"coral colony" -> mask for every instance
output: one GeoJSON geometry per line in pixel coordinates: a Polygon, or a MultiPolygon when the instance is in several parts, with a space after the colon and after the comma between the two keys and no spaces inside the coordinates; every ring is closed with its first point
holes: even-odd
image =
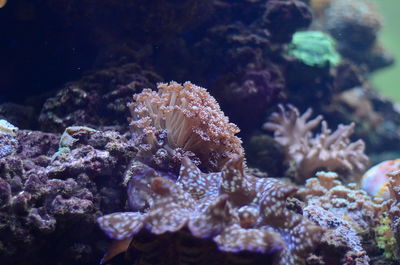
{"type": "MultiPolygon", "coordinates": [[[[69,32],[86,48],[93,48],[93,67],[77,80],[65,83],[57,91],[22,99],[28,106],[0,103],[0,263],[7,265],[71,265],[116,264],[155,265],[397,265],[400,258],[400,159],[400,112],[394,104],[372,89],[367,77],[374,71],[393,63],[393,58],[380,46],[378,34],[383,23],[373,4],[366,0],[194,0],[170,1],[132,1],[88,0],[48,1],[39,1],[63,29],[78,25],[79,32],[69,32]]],[[[28,21],[48,35],[55,30],[45,28],[46,15],[40,12],[40,26],[33,19],[28,21]]],[[[22,14],[11,2],[1,9],[13,14],[22,14]]],[[[20,67],[8,67],[11,74],[20,67]]],[[[39,6],[32,0],[32,10],[39,6]]]]}
{"type": "MultiPolygon", "coordinates": [[[[215,100],[202,88],[187,82],[183,86],[174,82],[158,85],[158,93],[148,90],[134,96],[136,103],[129,104],[133,117],[131,123],[135,135],[145,146],[144,151],[149,152],[148,158],[154,156],[161,148],[165,149],[163,158],[174,162],[176,154],[180,155],[181,166],[179,176],[174,179],[165,177],[153,170],[141,175],[140,179],[132,178],[128,195],[136,203],[132,206],[137,211],[113,213],[99,218],[98,222],[103,231],[112,239],[124,242],[124,247],[111,248],[104,261],[135,246],[135,237],[144,231],[159,236],[186,231],[195,239],[212,239],[216,249],[225,253],[249,252],[273,256],[274,264],[304,264],[305,258],[318,244],[324,231],[322,227],[317,226],[298,213],[288,209],[287,200],[297,192],[295,187],[273,178],[258,178],[245,173],[245,165],[241,148],[236,147],[241,141],[234,136],[238,131],[236,126],[230,123],[220,110],[215,100]],[[191,156],[212,168],[220,163],[211,163],[203,159],[214,159],[210,150],[228,150],[224,158],[225,162],[220,172],[212,173],[203,173],[182,150],[191,151],[191,156]],[[141,193],[131,192],[139,189],[135,185],[143,186],[141,193]],[[221,142],[221,133],[227,141],[221,142]],[[228,129],[221,131],[215,129],[224,127],[228,129]]],[[[298,169],[307,168],[308,172],[302,172],[298,175],[303,179],[318,168],[334,169],[340,166],[348,170],[362,169],[367,160],[363,152],[364,144],[360,141],[350,145],[348,138],[354,126],[343,126],[331,135],[324,122],[323,133],[314,140],[309,132],[318,125],[322,119],[321,115],[311,121],[307,121],[311,114],[310,109],[300,117],[297,109],[291,106],[287,113],[281,105],[279,114],[274,114],[272,120],[282,124],[266,123],[265,128],[275,128],[278,142],[288,147],[294,147],[290,155],[299,159],[296,165],[298,169]],[[307,153],[316,153],[310,156],[302,155],[307,153]],[[307,165],[299,165],[308,159],[307,165]],[[345,152],[338,150],[346,147],[345,152]]],[[[361,213],[375,221],[377,214],[363,213],[361,209],[361,213]]],[[[174,254],[163,252],[159,254],[172,259],[174,254]]],[[[350,248],[362,251],[360,242],[350,248]]],[[[352,230],[354,239],[359,241],[356,233],[352,230]]],[[[334,185],[328,184],[324,189],[331,189],[334,185]]],[[[344,189],[344,195],[353,191],[344,189]]],[[[349,195],[356,200],[358,195],[349,195]]],[[[334,184],[342,187],[339,182],[334,184]]],[[[351,225],[348,229],[355,229],[351,225]]]]}

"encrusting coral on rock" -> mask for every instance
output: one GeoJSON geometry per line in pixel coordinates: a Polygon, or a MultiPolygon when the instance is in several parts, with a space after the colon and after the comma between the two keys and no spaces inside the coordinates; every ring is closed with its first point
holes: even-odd
{"type": "MultiPolygon", "coordinates": [[[[133,237],[131,248],[135,248],[135,238],[145,231],[160,237],[168,232],[176,233],[188,230],[193,239],[212,239],[219,250],[226,253],[239,253],[246,252],[268,256],[274,253],[274,264],[296,265],[304,263],[307,256],[317,245],[324,229],[312,224],[300,215],[286,208],[286,199],[296,193],[296,188],[273,178],[258,178],[245,174],[243,170],[243,157],[236,155],[226,163],[221,172],[204,174],[186,157],[182,161],[182,166],[176,183],[170,179],[152,174],[148,178],[148,207],[142,211],[115,213],[98,218],[101,229],[111,238],[117,240],[124,240],[133,237]]],[[[167,260],[172,258],[173,252],[164,254],[167,260]]],[[[128,241],[121,253],[129,247],[128,241]]],[[[175,246],[170,241],[168,245],[175,246]]]]}
{"type": "Polygon", "coordinates": [[[102,256],[104,240],[96,224],[96,218],[104,212],[112,212],[123,209],[124,197],[120,184],[125,167],[132,158],[136,151],[132,143],[117,133],[110,131],[102,132],[98,131],[69,128],[69,135],[72,139],[61,141],[62,145],[69,147],[69,151],[60,153],[54,156],[60,145],[60,136],[54,134],[35,131],[21,130],[15,132],[16,146],[16,152],[0,158],[0,259],[2,264],[30,264],[28,260],[39,260],[45,264],[89,264],[102,256]]]}
{"type": "Polygon", "coordinates": [[[300,115],[299,110],[292,105],[288,105],[288,110],[285,109],[283,105],[279,105],[279,112],[276,112],[271,115],[268,122],[263,125],[264,129],[273,131],[275,140],[285,148],[288,157],[294,165],[296,173],[295,180],[297,182],[302,183],[314,173],[318,170],[343,171],[347,173],[356,173],[364,170],[369,160],[364,152],[365,146],[364,142],[361,140],[351,143],[349,138],[354,129],[354,123],[347,125],[339,125],[336,131],[332,132],[328,127],[321,115],[311,120],[308,120],[312,114],[312,110],[308,109],[304,114],[300,115]],[[321,133],[313,136],[312,130],[319,126],[322,121],[322,126],[321,133]]]}
{"type": "Polygon", "coordinates": [[[1,158],[16,152],[17,145],[16,134],[18,130],[19,129],[7,121],[2,119],[0,119],[0,158],[1,158]]]}
{"type": "Polygon", "coordinates": [[[133,133],[139,147],[139,156],[160,168],[169,169],[178,168],[183,157],[188,156],[204,169],[208,171],[219,170],[235,154],[242,155],[244,152],[239,138],[235,134],[239,133],[239,128],[228,119],[221,110],[217,102],[205,89],[186,81],[183,85],[173,82],[166,84],[158,84],[158,92],[145,88],[142,93],[134,95],[134,102],[128,104],[133,118],[130,123],[133,133]]]}
{"type": "Polygon", "coordinates": [[[381,217],[386,208],[386,204],[380,204],[375,202],[369,197],[365,191],[357,189],[354,183],[344,186],[338,179],[338,175],[333,172],[318,172],[315,178],[311,178],[306,181],[305,187],[299,189],[298,194],[308,205],[303,209],[303,215],[313,221],[317,224],[328,229],[322,239],[320,251],[325,258],[330,256],[334,253],[340,254],[335,257],[331,257],[331,262],[336,259],[336,263],[328,263],[331,264],[355,264],[349,261],[357,262],[356,264],[369,264],[369,258],[362,244],[362,236],[369,233],[373,233],[373,228],[378,224],[381,217]],[[347,258],[348,263],[344,262],[347,258]]]}

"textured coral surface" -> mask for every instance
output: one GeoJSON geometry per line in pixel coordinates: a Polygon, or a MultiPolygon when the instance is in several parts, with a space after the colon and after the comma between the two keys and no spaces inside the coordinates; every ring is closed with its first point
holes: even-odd
{"type": "Polygon", "coordinates": [[[386,176],[389,199],[380,206],[355,184],[369,165],[400,157],[400,112],[398,106],[382,96],[369,81],[372,73],[393,63],[393,58],[380,43],[379,34],[383,26],[382,19],[370,0],[138,0],[126,1],[104,0],[83,0],[10,1],[0,9],[2,25],[0,91],[0,264],[93,265],[102,261],[111,264],[299,264],[315,265],[394,264],[400,240],[399,177],[395,171],[386,176]],[[314,174],[320,170],[335,171],[330,173],[314,174]],[[310,108],[318,115],[312,118],[310,108]]]}
{"type": "Polygon", "coordinates": [[[175,233],[184,230],[188,230],[192,237],[204,239],[213,239],[218,249],[224,252],[232,253],[243,252],[253,252],[267,255],[275,254],[274,264],[304,264],[305,257],[318,243],[323,230],[317,226],[313,225],[300,215],[286,208],[286,198],[292,196],[296,189],[291,186],[272,178],[257,178],[243,173],[243,159],[237,156],[227,162],[221,172],[204,174],[185,156],[178,179],[175,183],[169,179],[152,175],[141,181],[147,181],[149,197],[147,202],[148,206],[140,212],[133,212],[115,213],[98,218],[101,229],[112,239],[121,240],[133,237],[133,243],[138,234],[144,230],[156,235],[163,235],[169,232],[175,233]]]}
{"type": "Polygon", "coordinates": [[[138,144],[143,152],[142,156],[152,157],[153,163],[161,167],[167,168],[173,166],[174,161],[180,162],[183,156],[189,156],[194,159],[207,171],[220,169],[234,154],[242,155],[244,151],[241,145],[241,141],[236,135],[240,129],[228,119],[220,109],[219,105],[216,101],[205,89],[188,82],[182,85],[175,82],[169,84],[158,84],[158,93],[146,88],[139,94],[134,95],[134,102],[128,104],[132,115],[131,125],[135,137],[139,140],[138,144]]]}

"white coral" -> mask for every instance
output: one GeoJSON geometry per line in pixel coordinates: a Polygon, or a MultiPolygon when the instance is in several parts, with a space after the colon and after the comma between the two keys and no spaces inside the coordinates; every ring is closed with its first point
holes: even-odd
{"type": "Polygon", "coordinates": [[[275,140],[283,146],[286,150],[287,156],[294,162],[298,174],[297,179],[298,182],[303,182],[319,169],[323,169],[331,171],[342,170],[351,173],[359,172],[363,171],[368,163],[368,157],[364,154],[365,146],[363,141],[350,142],[349,136],[354,132],[354,123],[347,125],[339,125],[337,129],[333,132],[329,129],[327,124],[320,115],[313,119],[308,121],[312,113],[312,109],[308,109],[303,115],[300,115],[298,109],[289,104],[287,111],[281,104],[278,112],[272,114],[269,121],[263,125],[264,129],[274,131],[275,140]],[[321,133],[314,136],[312,132],[322,121],[322,126],[321,133]]]}

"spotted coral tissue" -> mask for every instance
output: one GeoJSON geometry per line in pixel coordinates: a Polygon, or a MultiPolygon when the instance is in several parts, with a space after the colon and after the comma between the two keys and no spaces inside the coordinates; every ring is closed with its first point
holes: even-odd
{"type": "Polygon", "coordinates": [[[203,88],[186,81],[183,85],[175,82],[158,84],[158,92],[145,88],[141,93],[134,95],[134,102],[128,104],[132,117],[130,124],[135,138],[139,145],[139,155],[150,162],[157,167],[167,169],[175,165],[178,170],[183,157],[188,156],[207,171],[218,170],[235,154],[242,155],[244,152],[239,138],[235,136],[239,131],[238,127],[229,120],[220,109],[219,105],[215,99],[203,88]]]}
{"type": "MultiPolygon", "coordinates": [[[[176,182],[166,177],[158,176],[153,172],[148,183],[148,195],[152,198],[148,202],[148,207],[142,211],[113,213],[99,218],[98,222],[102,230],[112,239],[119,240],[133,238],[133,243],[145,231],[161,239],[170,233],[181,235],[188,230],[192,243],[197,239],[213,241],[216,253],[241,253],[245,252],[255,256],[274,257],[274,264],[296,265],[304,263],[307,256],[317,245],[323,233],[323,229],[314,225],[305,218],[286,207],[286,199],[296,193],[296,188],[273,178],[258,178],[245,174],[243,168],[243,157],[236,155],[229,160],[220,172],[214,173],[202,173],[192,161],[186,157],[183,160],[179,176],[176,182]]],[[[132,243],[128,248],[129,242],[124,249],[135,248],[136,244],[132,243]]],[[[174,246],[173,239],[167,246],[174,246]]]]}
{"type": "Polygon", "coordinates": [[[267,122],[263,126],[264,129],[273,131],[275,140],[282,145],[285,149],[287,156],[293,163],[297,172],[296,181],[302,183],[315,172],[322,169],[332,171],[338,171],[350,173],[357,173],[364,170],[369,161],[368,157],[364,154],[365,145],[362,139],[352,143],[349,138],[354,130],[354,123],[347,125],[339,125],[335,131],[331,131],[321,115],[311,120],[312,110],[308,109],[304,114],[300,115],[299,110],[292,105],[288,105],[286,110],[283,105],[279,105],[279,111],[272,114],[267,122]],[[312,131],[321,124],[322,126],[320,134],[313,135],[312,131]]]}

